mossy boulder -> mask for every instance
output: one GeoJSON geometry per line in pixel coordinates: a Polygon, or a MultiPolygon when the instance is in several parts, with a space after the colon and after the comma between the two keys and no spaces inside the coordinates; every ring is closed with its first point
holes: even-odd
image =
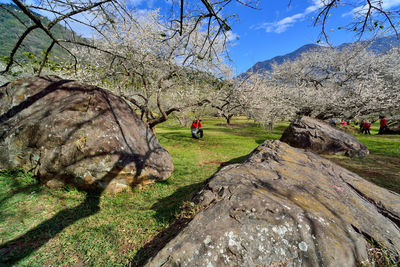
{"type": "Polygon", "coordinates": [[[146,180],[163,180],[170,176],[173,170],[172,160],[168,152],[162,148],[152,131],[146,126],[124,100],[108,91],[97,87],[70,80],[65,80],[54,76],[25,78],[8,83],[0,87],[0,168],[22,168],[35,172],[42,181],[50,186],[58,186],[68,183],[84,189],[98,189],[117,192],[146,180]]]}
{"type": "Polygon", "coordinates": [[[308,149],[321,154],[341,154],[353,157],[366,157],[369,153],[368,148],[356,138],[350,134],[321,120],[308,117],[300,117],[293,121],[285,130],[280,140],[294,147],[308,149]]]}
{"type": "Polygon", "coordinates": [[[400,134],[400,122],[396,122],[391,124],[385,129],[386,130],[382,133],[385,134],[400,134]]]}

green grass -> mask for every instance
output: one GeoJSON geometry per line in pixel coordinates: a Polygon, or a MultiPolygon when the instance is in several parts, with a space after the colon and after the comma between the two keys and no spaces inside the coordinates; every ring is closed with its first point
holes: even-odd
{"type": "MultiPolygon", "coordinates": [[[[87,193],[71,188],[65,188],[58,190],[50,190],[38,184],[34,178],[21,172],[4,170],[0,172],[0,245],[0,262],[6,260],[19,266],[66,265],[112,266],[136,264],[146,258],[158,241],[163,242],[172,237],[159,234],[166,229],[172,229],[166,233],[173,234],[175,218],[182,217],[182,209],[190,198],[190,194],[196,191],[203,182],[219,169],[221,165],[239,162],[256,147],[266,139],[279,139],[283,130],[289,123],[278,124],[273,131],[264,130],[250,120],[242,119],[233,119],[231,127],[227,127],[222,119],[206,118],[203,123],[205,136],[203,140],[195,140],[191,138],[189,129],[181,127],[172,121],[167,122],[156,129],[156,134],[161,144],[171,153],[175,167],[174,173],[168,180],[114,195],[87,193]],[[155,238],[156,242],[150,242],[155,238]]],[[[370,148],[372,160],[368,158],[364,160],[344,159],[335,156],[330,158],[341,163],[348,162],[357,171],[365,167],[375,166],[377,159],[384,160],[382,169],[390,162],[396,163],[400,157],[400,136],[358,136],[370,148]]],[[[382,186],[398,191],[400,177],[394,176],[395,172],[388,167],[384,170],[393,182],[382,186]]]]}
{"type": "Polygon", "coordinates": [[[371,135],[364,135],[357,133],[355,135],[359,140],[367,146],[370,152],[369,156],[365,158],[350,158],[343,156],[339,156],[335,155],[326,157],[338,164],[356,173],[362,177],[378,185],[399,193],[400,193],[400,136],[396,135],[377,135],[379,128],[379,121],[371,127],[371,135]]]}

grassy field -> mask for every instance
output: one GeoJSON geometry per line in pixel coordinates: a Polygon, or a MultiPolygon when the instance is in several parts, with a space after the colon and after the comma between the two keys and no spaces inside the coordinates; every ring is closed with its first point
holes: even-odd
{"type": "MultiPolygon", "coordinates": [[[[278,124],[273,131],[266,131],[251,121],[243,119],[234,119],[232,127],[227,127],[222,119],[205,119],[204,124],[205,138],[201,140],[193,140],[190,136],[190,130],[181,127],[170,121],[155,130],[160,142],[172,155],[176,171],[168,180],[115,195],[91,195],[72,188],[64,188],[60,190],[50,190],[38,184],[36,180],[28,175],[18,171],[0,171],[0,261],[23,266],[56,265],[65,265],[114,266],[141,263],[151,252],[156,244],[164,242],[170,238],[178,224],[173,224],[176,218],[183,224],[191,211],[187,204],[191,193],[195,192],[202,182],[208,178],[223,165],[239,162],[250,152],[266,139],[279,139],[283,130],[289,123],[278,124]]],[[[367,159],[358,160],[335,156],[328,157],[367,178],[374,171],[369,180],[400,193],[400,136],[356,136],[369,147],[371,154],[367,159]]],[[[372,132],[376,133],[376,125],[372,132]]]]}
{"type": "Polygon", "coordinates": [[[371,129],[371,135],[354,134],[358,139],[368,147],[370,154],[368,157],[362,159],[358,158],[350,158],[343,156],[339,156],[335,155],[326,157],[338,164],[354,172],[368,180],[378,185],[399,193],[400,193],[400,136],[390,135],[382,135],[384,136],[377,135],[379,127],[378,123],[375,123],[371,129]]]}

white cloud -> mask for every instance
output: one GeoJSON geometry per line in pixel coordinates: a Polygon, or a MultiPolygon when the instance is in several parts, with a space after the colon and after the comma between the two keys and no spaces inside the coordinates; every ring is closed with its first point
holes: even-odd
{"type": "MultiPolygon", "coordinates": [[[[381,6],[383,10],[388,10],[392,9],[392,8],[400,5],[400,0],[381,0],[381,6]]],[[[350,12],[343,14],[343,17],[352,15],[353,16],[362,14],[367,12],[368,8],[368,6],[366,5],[361,5],[363,6],[359,6],[351,10],[350,12]]],[[[378,4],[378,1],[371,1],[373,5],[374,4],[378,4]]]]}
{"type": "Polygon", "coordinates": [[[302,13],[298,13],[294,15],[286,17],[278,21],[274,22],[268,22],[264,23],[254,28],[259,29],[265,29],[266,32],[270,32],[281,33],[285,31],[289,28],[293,26],[296,22],[301,21],[309,14],[314,12],[320,9],[323,5],[322,0],[313,0],[311,5],[306,8],[302,13]]]}
{"type": "Polygon", "coordinates": [[[382,7],[385,9],[390,9],[392,8],[400,5],[400,0],[383,0],[382,7]]]}
{"type": "Polygon", "coordinates": [[[227,35],[227,39],[229,42],[233,42],[239,39],[239,35],[235,33],[231,32],[233,31],[228,31],[226,35],[227,35]]]}
{"type": "Polygon", "coordinates": [[[232,47],[237,45],[238,44],[239,36],[239,35],[231,31],[228,31],[226,34],[226,38],[227,38],[226,40],[229,46],[232,47]]]}
{"type": "Polygon", "coordinates": [[[260,26],[260,28],[265,28],[266,31],[269,32],[281,33],[285,31],[295,23],[299,20],[304,18],[305,15],[303,13],[299,13],[292,16],[288,17],[285,18],[276,22],[270,23],[265,23],[260,26]]]}
{"type": "Polygon", "coordinates": [[[307,7],[304,13],[307,14],[311,13],[318,10],[319,9],[324,5],[322,0],[313,0],[312,2],[313,4],[311,6],[307,7]]]}

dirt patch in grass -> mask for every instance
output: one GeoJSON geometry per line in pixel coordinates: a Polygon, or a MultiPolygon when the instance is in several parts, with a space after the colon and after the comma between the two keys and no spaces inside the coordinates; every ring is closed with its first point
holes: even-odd
{"type": "Polygon", "coordinates": [[[215,165],[224,166],[228,164],[228,162],[224,162],[217,160],[212,160],[208,161],[205,161],[201,162],[198,164],[199,166],[208,165],[215,165]]]}
{"type": "Polygon", "coordinates": [[[200,162],[198,165],[200,166],[209,165],[217,165],[221,168],[226,166],[229,165],[243,162],[247,155],[243,155],[245,156],[239,156],[241,157],[234,158],[228,161],[224,161],[214,160],[200,162]]]}

